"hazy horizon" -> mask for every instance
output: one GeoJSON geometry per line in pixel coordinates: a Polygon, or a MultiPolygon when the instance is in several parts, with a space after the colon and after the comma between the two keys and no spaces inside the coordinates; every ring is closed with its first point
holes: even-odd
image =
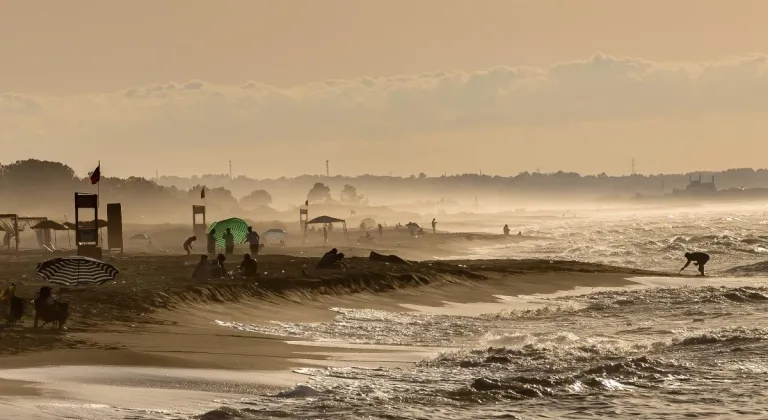
{"type": "Polygon", "coordinates": [[[482,1],[470,5],[463,1],[382,2],[326,1],[321,4],[293,1],[152,2],[140,1],[125,5],[82,0],[47,4],[1,0],[0,37],[14,42],[0,43],[5,77],[0,80],[0,140],[4,144],[3,163],[32,158],[64,162],[82,176],[101,161],[104,176],[185,176],[228,172],[228,161],[232,159],[233,175],[265,178],[325,173],[325,159],[330,160],[330,175],[386,175],[484,173],[509,177],[523,171],[629,174],[634,157],[637,173],[679,173],[763,166],[768,130],[768,30],[760,19],[768,12],[768,3],[743,0],[724,5],[715,1],[648,2],[629,4],[598,0],[580,2],[482,1]]]}

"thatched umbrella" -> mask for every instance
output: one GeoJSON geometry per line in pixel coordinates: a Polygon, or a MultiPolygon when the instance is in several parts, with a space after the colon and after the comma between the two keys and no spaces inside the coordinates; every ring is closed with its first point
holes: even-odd
{"type": "Polygon", "coordinates": [[[31,225],[31,229],[36,230],[54,230],[54,247],[57,247],[57,232],[62,231],[69,230],[68,227],[52,220],[44,220],[32,226],[31,225]]]}

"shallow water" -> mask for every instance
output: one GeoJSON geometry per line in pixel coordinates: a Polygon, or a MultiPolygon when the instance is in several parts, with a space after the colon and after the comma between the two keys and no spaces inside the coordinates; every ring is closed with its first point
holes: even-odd
{"type": "MultiPolygon", "coordinates": [[[[647,281],[648,287],[600,291],[583,295],[537,297],[539,308],[510,310],[473,316],[407,314],[341,309],[335,322],[312,324],[275,324],[267,326],[235,326],[242,329],[271,333],[293,333],[310,339],[333,341],[346,337],[355,342],[382,345],[404,344],[433,346],[448,342],[452,347],[412,365],[380,368],[350,366],[299,370],[308,377],[304,384],[314,390],[311,397],[293,398],[262,396],[227,406],[246,418],[447,418],[585,418],[625,416],[651,418],[691,418],[718,417],[765,418],[768,404],[763,398],[765,375],[768,371],[768,290],[761,280],[713,279],[694,286],[659,286],[673,283],[667,278],[647,281]]],[[[513,299],[509,299],[510,307],[519,307],[513,299]]]]}
{"type": "MultiPolygon", "coordinates": [[[[716,271],[768,259],[768,206],[735,206],[726,210],[701,208],[694,211],[593,212],[567,213],[565,217],[541,219],[521,219],[509,225],[513,231],[522,231],[524,235],[538,237],[542,240],[473,248],[468,258],[548,258],[595,262],[635,268],[677,271],[685,261],[680,259],[686,251],[702,251],[710,253],[712,260],[707,266],[716,271]]],[[[483,228],[497,233],[501,228],[483,228]]]]}

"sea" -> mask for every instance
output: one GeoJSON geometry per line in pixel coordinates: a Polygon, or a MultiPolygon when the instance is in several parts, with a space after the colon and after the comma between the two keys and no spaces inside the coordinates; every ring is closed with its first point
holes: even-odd
{"type": "MultiPolygon", "coordinates": [[[[760,205],[727,207],[674,210],[579,212],[554,217],[520,216],[512,227],[538,239],[500,245],[482,245],[470,250],[469,258],[516,258],[577,260],[676,273],[685,262],[684,251],[707,251],[712,257],[705,277],[648,277],[635,279],[636,285],[612,288],[579,288],[547,295],[523,296],[498,296],[498,302],[487,305],[451,305],[451,310],[412,306],[408,312],[332,307],[337,316],[332,321],[313,323],[238,323],[212,318],[221,328],[292,337],[295,342],[382,351],[388,363],[363,360],[293,370],[303,379],[279,392],[256,393],[245,397],[207,401],[210,408],[194,413],[178,408],[108,407],[110,418],[141,419],[453,419],[561,419],[629,418],[667,419],[716,418],[768,419],[767,379],[768,368],[768,268],[768,206],[760,205]]],[[[477,229],[499,229],[495,219],[477,229]]],[[[80,406],[77,418],[95,418],[80,406]]]]}

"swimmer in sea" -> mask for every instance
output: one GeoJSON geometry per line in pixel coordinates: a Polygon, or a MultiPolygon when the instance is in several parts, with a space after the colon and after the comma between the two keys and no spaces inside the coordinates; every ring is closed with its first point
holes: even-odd
{"type": "Polygon", "coordinates": [[[680,269],[680,273],[681,272],[688,267],[691,262],[694,262],[694,265],[697,266],[701,276],[704,276],[704,268],[705,264],[709,261],[710,257],[708,254],[701,252],[694,252],[692,253],[684,253],[687,260],[686,264],[680,269]]]}

